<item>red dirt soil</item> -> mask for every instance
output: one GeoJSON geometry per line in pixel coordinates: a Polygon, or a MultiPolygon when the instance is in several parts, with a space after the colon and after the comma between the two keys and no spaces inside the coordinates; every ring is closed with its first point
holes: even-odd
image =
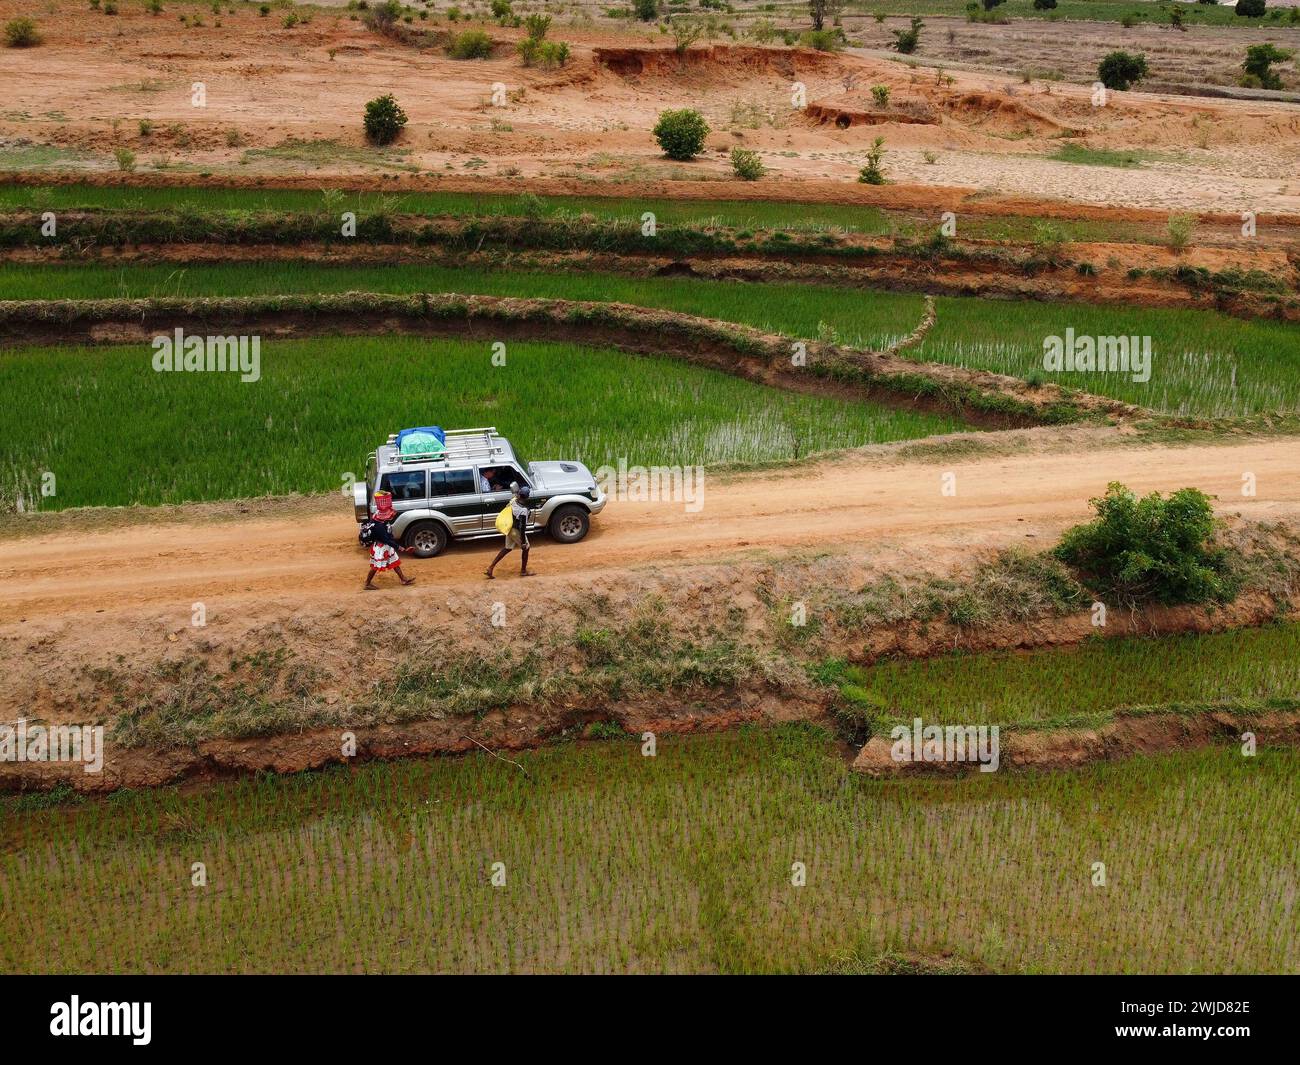
{"type": "MultiPolygon", "coordinates": [[[[553,26],[551,36],[571,44],[573,58],[559,71],[522,67],[512,48],[523,31],[486,26],[500,46],[487,61],[455,61],[445,55],[445,26],[415,23],[400,40],[373,33],[342,11],[315,11],[309,23],[286,28],[248,8],[185,27],[172,12],[156,18],[133,6],[110,18],[87,10],[79,0],[53,0],[37,19],[45,43],[35,48],[6,50],[0,69],[0,160],[27,145],[54,145],[74,153],[51,162],[16,165],[84,174],[112,172],[117,147],[133,151],[141,176],[166,178],[182,169],[254,182],[298,175],[315,184],[415,174],[422,181],[482,176],[498,191],[524,191],[534,181],[558,181],[591,193],[591,182],[626,195],[735,195],[727,155],[734,145],[758,151],[772,175],[743,193],[754,197],[918,204],[944,189],[947,205],[969,196],[1082,203],[1100,208],[1300,216],[1300,114],[1285,104],[1117,93],[1095,108],[1089,86],[1047,82],[1020,90],[997,75],[956,71],[951,84],[900,63],[871,57],[766,47],[698,45],[679,57],[641,29],[553,26]],[[701,160],[673,165],[662,157],[648,132],[663,109],[700,107],[713,129],[701,160]],[[809,119],[796,100],[861,110],[865,85],[888,85],[898,121],[843,129],[809,119]],[[375,153],[364,145],[359,118],[366,101],[392,90],[411,119],[395,151],[375,153]],[[1049,159],[1073,130],[1084,146],[1147,153],[1136,167],[1086,166],[1049,159]],[[886,138],[888,177],[899,184],[866,197],[855,185],[870,140],[879,133],[886,138]],[[914,108],[940,114],[937,126],[908,121],[914,108]],[[294,141],[333,144],[295,159],[294,141]],[[191,102],[195,82],[205,88],[204,107],[191,102]]],[[[28,12],[19,0],[0,0],[0,21],[28,12]]]]}

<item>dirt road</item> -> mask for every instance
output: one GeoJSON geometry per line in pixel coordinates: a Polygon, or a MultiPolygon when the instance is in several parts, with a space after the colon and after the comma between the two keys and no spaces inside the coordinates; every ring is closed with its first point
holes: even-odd
{"type": "MultiPolygon", "coordinates": [[[[1220,510],[1266,520],[1300,515],[1300,441],[1279,439],[1207,446],[1110,449],[1098,442],[1069,453],[1052,450],[1012,456],[902,464],[867,456],[727,479],[705,478],[702,503],[611,501],[581,544],[563,547],[539,537],[534,560],[540,575],[528,591],[564,598],[577,578],[607,577],[642,566],[710,562],[752,551],[903,549],[940,569],[961,566],[973,549],[1023,544],[1045,548],[1062,528],[1088,518],[1087,501],[1116,479],[1141,492],[1196,486],[1216,496],[1220,510]],[[1243,476],[1254,474],[1256,496],[1242,497],[1243,476]],[[944,475],[951,474],[955,495],[943,495],[944,475]]],[[[294,601],[297,616],[323,610],[363,614],[393,600],[399,589],[362,594],[366,566],[347,503],[341,499],[281,518],[208,522],[142,523],[100,532],[68,532],[0,541],[0,631],[71,620],[185,608],[199,600],[256,609],[267,597],[294,601]]],[[[411,560],[407,567],[421,582],[405,595],[433,597],[457,586],[484,585],[482,573],[496,542],[454,546],[436,560],[411,560]]],[[[495,587],[518,585],[515,568],[507,562],[495,587]]]]}

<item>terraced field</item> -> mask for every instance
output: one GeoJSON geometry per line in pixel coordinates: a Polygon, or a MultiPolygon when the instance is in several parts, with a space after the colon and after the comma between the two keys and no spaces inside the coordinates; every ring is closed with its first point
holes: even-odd
{"type": "Polygon", "coordinates": [[[366,455],[399,423],[424,420],[433,408],[448,425],[508,425],[512,441],[525,459],[573,458],[588,465],[679,466],[762,463],[866,444],[918,438],[965,428],[958,419],[895,409],[872,403],[787,393],[679,362],[557,344],[510,343],[504,366],[494,364],[492,343],[399,337],[324,338],[268,341],[260,345],[260,381],[243,382],[237,373],[170,374],[153,372],[149,345],[0,350],[0,420],[8,426],[0,498],[22,497],[47,509],[165,503],[336,491],[344,472],[362,470],[366,455]],[[38,484],[42,469],[59,475],[57,496],[42,499],[38,484]],[[42,419],[24,416],[39,406],[42,419]],[[136,414],[124,427],[124,410],[136,414]]]}
{"type": "Polygon", "coordinates": [[[1124,973],[1293,971],[1300,964],[1292,908],[1297,886],[1293,841],[1300,835],[1300,765],[1292,750],[1264,750],[1250,760],[1229,749],[1142,759],[1061,774],[882,783],[850,776],[826,732],[789,726],[709,737],[664,739],[651,759],[632,737],[521,754],[520,768],[481,753],[458,760],[411,761],[288,778],[261,777],[189,794],[166,791],[125,792],[111,802],[47,809],[10,799],[0,830],[0,880],[9,916],[27,934],[0,939],[0,970],[67,972],[747,972],[869,971],[918,955],[947,971],[1124,973]],[[193,887],[193,864],[202,862],[208,885],[193,887]]]}
{"type": "MultiPolygon", "coordinates": [[[[1300,410],[1300,332],[1293,324],[1264,320],[1243,321],[1217,312],[940,297],[937,326],[922,344],[908,352],[913,358],[995,371],[1028,380],[1058,383],[1171,414],[1225,417],[1300,410]],[[1044,338],[1065,335],[1069,328],[1077,335],[1151,337],[1150,381],[1135,381],[1130,373],[1043,370],[1044,338]]],[[[920,296],[802,284],[751,285],[694,279],[632,278],[609,274],[455,269],[429,266],[361,267],[303,263],[250,262],[235,264],[151,265],[54,265],[36,271],[16,265],[0,266],[0,299],[33,299],[227,295],[308,292],[459,292],[626,302],[744,323],[797,337],[833,335],[854,346],[878,347],[903,338],[922,314],[920,296]]]]}

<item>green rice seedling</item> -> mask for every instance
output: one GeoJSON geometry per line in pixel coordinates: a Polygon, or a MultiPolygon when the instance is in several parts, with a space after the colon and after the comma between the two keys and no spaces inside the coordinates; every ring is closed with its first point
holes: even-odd
{"type": "MultiPolygon", "coordinates": [[[[1174,415],[1225,417],[1300,410],[1300,334],[1291,323],[1269,320],[1242,320],[1213,311],[1121,307],[950,297],[937,299],[938,321],[932,332],[907,356],[1058,383],[1174,415]],[[1079,336],[1151,336],[1152,356],[1149,381],[1113,371],[1044,371],[1045,338],[1064,336],[1068,328],[1079,336]]],[[[186,296],[364,290],[388,292],[446,291],[591,300],[617,300],[739,322],[798,337],[816,338],[824,322],[851,346],[878,347],[903,339],[921,316],[921,296],[803,284],[740,285],[695,279],[626,277],[606,274],[457,269],[430,266],[362,267],[318,263],[191,264],[170,292],[186,296]]],[[[0,267],[0,299],[150,296],[177,276],[172,266],[49,265],[38,270],[24,264],[0,267]]]]}
{"type": "Polygon", "coordinates": [[[1096,639],[1076,647],[1023,653],[960,654],[931,659],[884,661],[869,667],[851,667],[846,674],[851,682],[870,695],[880,723],[907,721],[918,716],[929,722],[1037,726],[1058,721],[1085,720],[1096,722],[1133,707],[1168,706],[1195,709],[1221,701],[1266,707],[1271,700],[1300,701],[1300,623],[1282,623],[1261,628],[1155,638],[1096,639]]]}
{"type": "Polygon", "coordinates": [[[954,966],[1005,972],[1283,972],[1300,966],[1294,927],[1295,840],[1300,834],[1300,761],[1293,750],[1267,749],[1245,759],[1233,747],[1127,761],[1056,774],[1000,774],[878,782],[851,775],[827,734],[805,726],[688,738],[661,737],[655,759],[622,740],[519,754],[528,774],[488,755],[397,762],[287,777],[256,777],[184,793],[168,788],[44,810],[5,808],[0,825],[0,896],[20,936],[0,936],[0,968],[7,972],[814,972],[847,966],[870,968],[885,955],[948,956],[954,966]],[[190,884],[195,861],[207,866],[208,887],[190,884]],[[1106,863],[1106,887],[1093,886],[1095,862],[1106,863]],[[796,861],[807,871],[803,887],[791,882],[796,861]]]}
{"type": "Polygon", "coordinates": [[[685,466],[776,461],[800,454],[924,436],[963,428],[952,418],[844,400],[787,393],[677,361],[555,344],[510,343],[508,388],[491,362],[491,343],[392,337],[265,341],[260,351],[260,381],[244,383],[236,372],[155,373],[150,344],[92,348],[38,348],[0,351],[0,421],[6,425],[0,468],[0,499],[57,506],[148,504],[337,490],[341,470],[362,471],[368,451],[411,420],[455,426],[495,424],[505,431],[525,459],[574,458],[594,469],[624,459],[631,465],[685,466]],[[38,489],[41,470],[58,470],[58,495],[43,500],[38,489]],[[429,397],[420,411],[412,407],[412,396],[429,397]],[[121,422],[124,409],[135,413],[129,424],[121,422]],[[28,416],[39,405],[42,418],[28,416]]]}

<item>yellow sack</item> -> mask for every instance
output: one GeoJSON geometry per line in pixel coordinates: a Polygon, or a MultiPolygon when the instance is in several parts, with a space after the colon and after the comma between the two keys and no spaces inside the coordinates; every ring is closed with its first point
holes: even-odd
{"type": "Polygon", "coordinates": [[[513,526],[512,506],[508,505],[496,516],[495,526],[498,532],[507,536],[513,526]]]}

